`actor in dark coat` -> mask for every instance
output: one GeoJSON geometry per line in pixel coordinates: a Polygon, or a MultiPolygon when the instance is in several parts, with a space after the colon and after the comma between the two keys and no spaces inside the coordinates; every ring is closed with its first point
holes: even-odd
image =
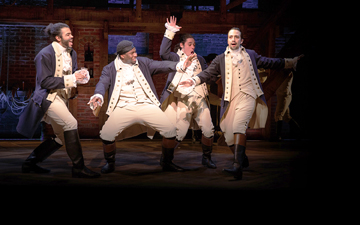
{"type": "MultiPolygon", "coordinates": [[[[32,138],[35,132],[49,107],[52,102],[46,99],[51,89],[60,89],[65,88],[65,84],[63,79],[59,77],[53,77],[56,69],[56,62],[55,51],[52,45],[52,43],[41,50],[36,56],[34,60],[36,68],[36,87],[30,102],[21,115],[17,127],[17,132],[29,138],[32,138]]],[[[77,70],[77,54],[75,50],[71,49],[70,53],[72,61],[72,70],[75,71],[77,70]]]]}
{"type": "Polygon", "coordinates": [[[61,23],[49,24],[45,30],[53,42],[41,50],[35,58],[36,74],[36,86],[34,94],[31,100],[19,119],[17,131],[24,136],[31,138],[42,120],[52,125],[56,138],[47,139],[34,150],[22,165],[22,172],[27,173],[31,172],[40,173],[47,173],[51,171],[36,165],[44,160],[65,144],[67,152],[73,164],[72,173],[73,177],[93,178],[101,176],[100,174],[93,172],[85,166],[77,128],[77,121],[72,115],[67,107],[68,101],[71,96],[71,89],[76,87],[78,83],[87,83],[90,78],[88,72],[82,71],[77,71],[77,55],[75,51],[71,49],[73,42],[73,37],[70,29],[68,25],[61,23]]]}
{"type": "Polygon", "coordinates": [[[219,74],[221,74],[223,93],[221,104],[221,119],[220,126],[224,134],[226,142],[234,154],[234,163],[232,168],[223,170],[233,174],[236,179],[242,179],[242,168],[248,167],[249,163],[245,153],[246,143],[246,127],[261,128],[265,127],[268,112],[265,98],[258,72],[258,68],[271,69],[295,68],[298,57],[292,59],[272,58],[264,57],[259,55],[253,50],[246,49],[241,45],[243,41],[239,28],[232,28],[228,33],[228,46],[225,52],[217,56],[212,62],[207,69],[198,74],[195,78],[184,81],[179,85],[191,86],[189,85],[199,84],[213,80],[219,74]]]}
{"type": "MultiPolygon", "coordinates": [[[[216,166],[211,157],[214,133],[214,127],[211,118],[208,99],[207,100],[208,92],[206,84],[200,85],[189,91],[177,86],[179,82],[188,78],[196,75],[207,68],[206,60],[201,56],[197,56],[197,59],[193,61],[192,65],[188,68],[187,73],[179,73],[173,72],[169,74],[166,84],[161,97],[162,109],[176,127],[177,131],[176,141],[180,144],[188,132],[188,129],[201,130],[202,134],[201,140],[202,152],[202,165],[215,169],[216,166]]],[[[176,25],[176,18],[172,15],[165,25],[166,29],[160,48],[160,57],[164,60],[169,60],[177,62],[185,60],[187,57],[195,52],[195,47],[196,43],[194,37],[190,34],[185,34],[181,36],[180,43],[173,49],[177,52],[171,52],[171,47],[173,38],[176,32],[180,31],[180,27],[176,25]]]]}
{"type": "Polygon", "coordinates": [[[115,60],[103,68],[102,74],[89,103],[91,108],[94,110],[103,104],[106,91],[109,91],[109,102],[106,114],[109,116],[100,132],[100,137],[103,142],[103,146],[104,156],[107,162],[100,172],[105,173],[112,173],[115,169],[116,139],[119,140],[131,137],[146,132],[151,139],[157,130],[163,137],[162,146],[162,155],[160,163],[164,170],[169,171],[184,171],[182,168],[172,163],[174,153],[176,129],[159,107],[160,104],[152,78],[152,76],[158,73],[168,73],[174,71],[184,71],[189,60],[191,65],[190,59],[182,63],[167,61],[156,61],[143,57],[137,57],[136,49],[131,41],[123,40],[117,46],[117,56],[115,60]]]}

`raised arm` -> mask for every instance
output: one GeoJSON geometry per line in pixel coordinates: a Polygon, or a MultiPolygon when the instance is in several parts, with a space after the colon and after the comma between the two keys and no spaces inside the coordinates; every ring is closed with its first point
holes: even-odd
{"type": "Polygon", "coordinates": [[[176,17],[172,16],[171,18],[170,16],[170,22],[167,18],[167,22],[165,25],[167,29],[166,29],[160,48],[160,56],[162,60],[179,61],[180,58],[179,57],[176,53],[172,52],[171,51],[171,47],[172,41],[175,35],[175,33],[181,29],[181,27],[177,26],[176,23],[176,17]]]}

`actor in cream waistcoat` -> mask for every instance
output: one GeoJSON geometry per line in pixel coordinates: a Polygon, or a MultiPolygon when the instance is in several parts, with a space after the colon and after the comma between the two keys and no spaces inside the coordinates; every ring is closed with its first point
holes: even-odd
{"type": "MultiPolygon", "coordinates": [[[[166,84],[161,96],[162,109],[171,121],[176,126],[177,132],[176,137],[178,144],[185,138],[189,128],[196,130],[200,128],[202,132],[202,136],[201,140],[203,153],[202,158],[202,164],[210,168],[217,168],[211,157],[214,132],[214,127],[211,118],[208,100],[207,99],[208,92],[206,84],[199,85],[192,89],[181,87],[178,86],[179,82],[195,76],[208,67],[205,60],[202,56],[198,56],[187,69],[186,73],[173,72],[169,74],[166,84]]],[[[176,25],[176,19],[173,15],[167,22],[165,25],[167,28],[160,47],[160,55],[163,60],[169,60],[177,62],[181,61],[185,61],[187,57],[195,52],[195,39],[189,34],[182,35],[177,53],[171,51],[171,46],[175,33],[179,31],[181,27],[176,25]]]]}
{"type": "Polygon", "coordinates": [[[243,41],[239,28],[232,28],[228,33],[228,46],[225,52],[216,57],[208,68],[193,78],[182,82],[179,84],[188,87],[192,85],[208,82],[221,73],[223,92],[221,104],[221,119],[220,126],[224,134],[226,142],[234,154],[234,163],[232,168],[223,170],[233,174],[236,179],[242,179],[242,168],[248,167],[249,163],[245,153],[246,143],[246,130],[248,127],[255,128],[264,128],[267,118],[267,107],[257,68],[271,69],[294,68],[299,57],[291,59],[272,58],[262,57],[252,50],[246,49],[241,45],[243,41]]]}
{"type": "Polygon", "coordinates": [[[115,170],[116,139],[120,140],[126,138],[132,137],[142,133],[147,132],[150,139],[157,130],[163,137],[162,146],[162,155],[160,163],[164,170],[169,171],[184,171],[182,168],[172,163],[174,153],[176,129],[160,108],[160,104],[152,78],[152,75],[159,73],[167,73],[175,71],[184,72],[190,64],[194,56],[190,57],[184,62],[156,61],[143,57],[137,57],[136,49],[131,41],[124,40],[119,43],[117,47],[117,56],[115,60],[103,68],[99,83],[96,86],[95,93],[91,98],[89,104],[93,110],[102,105],[104,101],[105,92],[109,90],[109,103],[106,113],[109,117],[100,131],[100,137],[103,142],[104,155],[107,162],[100,172],[105,173],[109,173],[115,170]]]}
{"type": "Polygon", "coordinates": [[[22,169],[24,173],[34,172],[39,173],[47,173],[51,171],[35,165],[44,160],[65,144],[67,152],[73,164],[72,173],[72,177],[84,177],[89,178],[98,177],[101,175],[90,170],[85,166],[77,128],[77,121],[70,112],[67,106],[71,94],[71,90],[77,86],[77,83],[84,84],[88,82],[90,78],[88,73],[85,70],[77,71],[77,53],[71,48],[73,44],[73,37],[70,29],[67,24],[59,23],[51,24],[45,29],[45,33],[48,34],[53,42],[41,50],[35,57],[36,75],[36,85],[33,97],[25,110],[20,116],[17,131],[27,137],[31,138],[42,120],[51,125],[57,138],[46,140],[37,147],[30,155],[23,164],[22,169]]]}

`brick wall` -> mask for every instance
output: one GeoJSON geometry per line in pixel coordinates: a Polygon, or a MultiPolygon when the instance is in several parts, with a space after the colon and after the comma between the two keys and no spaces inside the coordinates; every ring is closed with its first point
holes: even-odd
{"type": "MultiPolygon", "coordinates": [[[[0,84],[2,93],[10,94],[14,96],[17,100],[22,101],[28,98],[35,88],[35,80],[36,70],[33,60],[35,56],[41,49],[49,44],[48,37],[43,32],[44,26],[8,26],[0,24],[0,53],[1,65],[0,84]],[[26,90],[24,97],[17,97],[19,92],[15,91],[19,89],[23,89],[26,90]],[[8,93],[5,92],[8,87],[8,93]]],[[[18,121],[19,115],[13,113],[10,106],[3,100],[0,104],[0,138],[20,138],[21,136],[16,131],[16,126],[18,121]]],[[[41,133],[39,128],[35,134],[35,138],[39,138],[41,133]]],[[[7,98],[12,104],[12,99],[7,98]]]]}
{"type": "Polygon", "coordinates": [[[8,84],[9,89],[13,87],[21,87],[23,81],[26,89],[32,89],[35,85],[35,76],[36,72],[33,60],[36,54],[44,47],[49,44],[48,37],[43,34],[43,27],[39,26],[32,27],[24,26],[0,26],[0,34],[2,53],[1,83],[2,84],[7,82],[7,70],[9,75],[8,84]]]}

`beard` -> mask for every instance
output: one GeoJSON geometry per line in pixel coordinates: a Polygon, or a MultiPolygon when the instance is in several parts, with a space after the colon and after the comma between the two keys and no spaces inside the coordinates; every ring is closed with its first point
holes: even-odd
{"type": "Polygon", "coordinates": [[[72,48],[73,43],[73,39],[66,40],[62,39],[61,40],[61,45],[64,47],[68,48],[72,48]]]}

